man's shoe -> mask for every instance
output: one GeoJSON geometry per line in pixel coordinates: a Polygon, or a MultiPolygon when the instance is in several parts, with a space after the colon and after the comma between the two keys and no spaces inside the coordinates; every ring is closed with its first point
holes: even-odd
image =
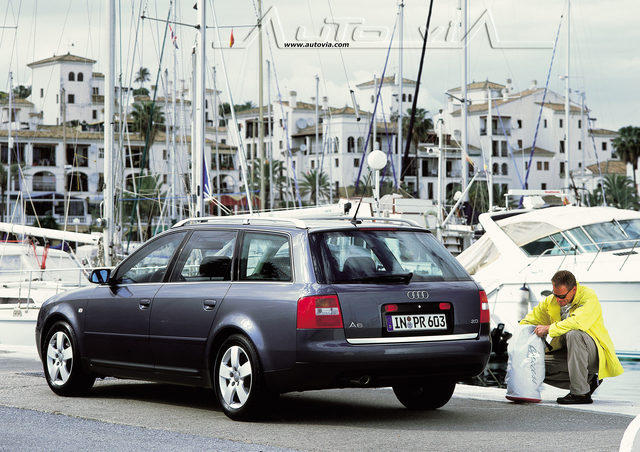
{"type": "Polygon", "coordinates": [[[582,395],[578,395],[570,393],[563,397],[557,398],[557,404],[589,404],[593,403],[589,393],[582,395]]]}
{"type": "Polygon", "coordinates": [[[598,379],[598,377],[596,373],[595,375],[593,375],[589,383],[590,387],[589,395],[592,395],[596,390],[602,383],[603,379],[598,379]]]}

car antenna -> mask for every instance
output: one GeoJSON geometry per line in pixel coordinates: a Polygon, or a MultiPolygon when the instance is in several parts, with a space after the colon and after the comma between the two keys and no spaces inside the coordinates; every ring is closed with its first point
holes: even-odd
{"type": "Polygon", "coordinates": [[[363,221],[356,219],[361,204],[365,193],[366,193],[366,188],[368,185],[370,180],[371,174],[369,174],[367,181],[364,186],[362,195],[361,195],[359,200],[353,217],[350,221],[354,226],[355,226],[363,221]]]}

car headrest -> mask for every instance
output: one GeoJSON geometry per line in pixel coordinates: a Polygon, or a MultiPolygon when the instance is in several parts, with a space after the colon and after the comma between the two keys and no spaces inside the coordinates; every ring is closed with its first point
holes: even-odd
{"type": "Polygon", "coordinates": [[[363,256],[353,256],[347,258],[344,263],[343,270],[344,273],[352,277],[372,276],[376,274],[376,268],[375,263],[371,257],[363,256]]]}
{"type": "Polygon", "coordinates": [[[219,280],[227,281],[231,279],[231,258],[224,256],[208,256],[203,259],[199,267],[199,276],[219,280]]]}

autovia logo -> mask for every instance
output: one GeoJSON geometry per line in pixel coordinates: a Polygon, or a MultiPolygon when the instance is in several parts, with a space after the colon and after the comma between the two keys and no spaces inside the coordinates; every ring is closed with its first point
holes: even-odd
{"type": "Polygon", "coordinates": [[[409,299],[413,300],[417,300],[426,299],[429,297],[429,293],[427,291],[423,290],[421,291],[408,291],[406,294],[409,299]]]}

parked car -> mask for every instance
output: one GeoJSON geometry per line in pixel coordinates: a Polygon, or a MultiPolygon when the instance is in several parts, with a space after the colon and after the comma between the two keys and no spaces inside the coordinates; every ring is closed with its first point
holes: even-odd
{"type": "Polygon", "coordinates": [[[271,394],[316,389],[350,387],[392,387],[399,401],[409,409],[435,409],[449,402],[457,381],[482,372],[490,354],[489,311],[485,293],[429,231],[407,222],[383,219],[352,222],[340,220],[223,219],[184,220],[168,231],[151,239],[114,269],[95,269],[89,278],[98,285],[55,296],[41,306],[35,336],[48,384],[56,394],[69,395],[90,390],[96,378],[109,376],[212,387],[225,413],[234,420],[255,417],[271,394]]]}

